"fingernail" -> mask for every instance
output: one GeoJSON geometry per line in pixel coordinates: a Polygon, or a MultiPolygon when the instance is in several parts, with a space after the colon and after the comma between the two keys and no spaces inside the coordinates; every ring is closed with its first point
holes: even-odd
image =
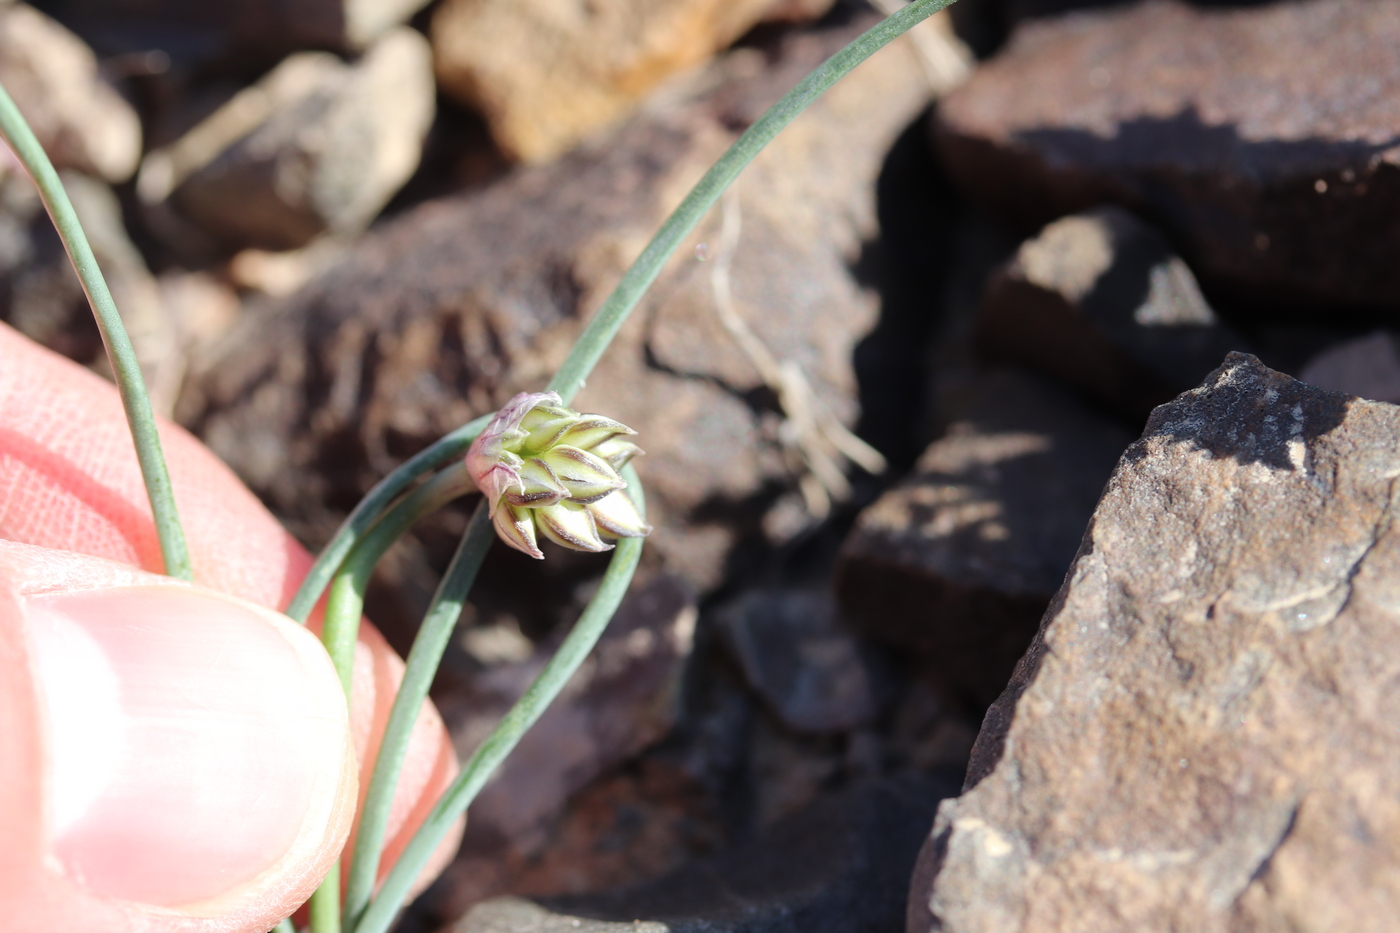
{"type": "Polygon", "coordinates": [[[143,586],[27,598],[25,610],[48,743],[47,822],[53,857],[71,878],[94,894],[169,907],[187,905],[227,893],[272,867],[288,852],[306,821],[328,806],[326,789],[338,783],[348,735],[345,704],[333,671],[308,633],[274,615],[203,590],[168,586],[143,586]]]}

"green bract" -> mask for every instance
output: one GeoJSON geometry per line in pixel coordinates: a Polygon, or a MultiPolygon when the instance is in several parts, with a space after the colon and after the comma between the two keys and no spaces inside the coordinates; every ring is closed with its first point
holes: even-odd
{"type": "Polygon", "coordinates": [[[500,410],[465,455],[468,473],[486,497],[496,532],[507,544],[538,559],[544,557],[537,544],[540,536],[570,549],[593,552],[612,549],[604,538],[645,537],[651,530],[623,489],[627,484],[617,472],[641,450],[626,438],[636,433],[621,423],[599,415],[581,414],[564,406],[557,392],[519,393],[500,410]]]}

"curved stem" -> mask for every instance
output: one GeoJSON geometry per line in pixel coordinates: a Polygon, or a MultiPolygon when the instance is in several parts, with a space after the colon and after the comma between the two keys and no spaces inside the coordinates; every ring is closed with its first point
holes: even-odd
{"type": "Polygon", "coordinates": [[[872,54],[926,18],[952,4],[953,0],[917,0],[880,22],[824,62],[751,125],[702,178],[670,216],[623,277],[585,329],[549,385],[568,405],[623,324],[673,253],[743,169],[785,127],[814,100],[872,54]]]}
{"type": "Polygon", "coordinates": [[[425,474],[454,458],[463,456],[472,442],[488,424],[492,415],[488,414],[478,418],[446,435],[401,465],[373,487],[344,521],[331,540],[322,550],[286,610],[286,614],[303,624],[349,553],[379,520],[382,512],[397,496],[425,474]]]}
{"type": "Polygon", "coordinates": [[[440,661],[461,614],[468,593],[495,538],[487,503],[479,504],[427,612],[407,658],[405,672],[386,725],[358,823],[357,836],[346,887],[344,911],[352,930],[371,900],[377,876],[395,788],[417,716],[427,696],[440,661]]]}
{"type": "Polygon", "coordinates": [[[152,512],[166,574],[188,580],[194,576],[153,413],[133,348],[90,246],[55,169],[11,97],[0,86],[0,133],[35,183],[92,308],[108,356],[123,405],[152,512]]]}
{"type": "MultiPolygon", "coordinates": [[[[435,476],[391,507],[353,547],[333,579],[325,613],[321,637],[341,681],[348,703],[351,699],[354,654],[367,586],[375,566],[392,544],[418,520],[475,488],[463,463],[457,463],[435,476]]],[[[338,861],[312,898],[313,933],[337,933],[340,929],[340,870],[338,861]]],[[[436,661],[427,676],[429,683],[436,668],[436,661]]],[[[386,730],[385,743],[391,738],[386,730]]]]}
{"type": "Polygon", "coordinates": [[[340,876],[340,863],[338,859],[308,902],[309,924],[308,933],[341,933],[340,896],[339,880],[340,876]]]}
{"type": "MultiPolygon", "coordinates": [[[[618,607],[630,583],[641,554],[643,539],[621,539],[595,596],[553,656],[527,690],[470,758],[457,778],[438,801],[385,878],[379,892],[352,930],[356,933],[386,933],[413,884],[439,844],[504,759],[557,696],[596,643],[618,607]]],[[[640,512],[644,507],[640,482],[630,466],[623,473],[640,512]]]]}

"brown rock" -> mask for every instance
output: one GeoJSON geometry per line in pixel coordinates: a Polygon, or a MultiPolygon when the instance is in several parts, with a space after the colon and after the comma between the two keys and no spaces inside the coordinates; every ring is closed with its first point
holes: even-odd
{"type": "Polygon", "coordinates": [[[136,113],[99,72],[96,57],[83,41],[52,19],[22,3],[0,5],[0,82],[12,97],[55,165],[119,182],[131,177],[141,154],[141,128],[136,113]]]}
{"type": "Polygon", "coordinates": [[[148,155],[143,165],[137,189],[145,202],[156,205],[170,197],[177,212],[229,247],[250,246],[283,250],[301,247],[323,232],[352,233],[367,225],[416,168],[435,106],[428,43],[417,33],[405,28],[384,38],[352,65],[327,52],[308,52],[289,57],[254,86],[243,91],[171,146],[148,155]]]}
{"type": "Polygon", "coordinates": [[[943,805],[920,861],[910,905],[909,931],[1193,930],[1389,930],[1400,916],[1400,767],[1396,744],[1400,552],[1395,515],[1400,453],[1400,408],[1313,389],[1237,353],[1195,390],[1157,411],[1110,481],[1076,563],[1006,693],[988,714],[968,773],[969,792],[943,805]]]}
{"type": "MultiPolygon", "coordinates": [[[[228,353],[199,381],[206,408],[191,420],[206,440],[308,541],[324,540],[345,510],[394,465],[448,431],[502,403],[518,390],[541,388],[581,327],[674,204],[734,137],[734,127],[752,119],[811,68],[872,21],[864,16],[838,29],[791,36],[769,57],[743,49],[717,63],[687,94],[643,114],[607,139],[548,166],[522,170],[475,194],[428,203],[366,235],[337,266],[295,296],[251,314],[230,339],[228,353]]],[[[875,321],[875,297],[856,282],[850,264],[875,229],[871,191],[886,149],[924,103],[917,63],[909,49],[894,45],[839,84],[762,154],[734,189],[744,228],[733,269],[734,302],[775,356],[800,364],[818,402],[849,425],[857,414],[851,349],[875,321]]],[[[636,428],[647,455],[638,461],[656,531],[648,545],[701,590],[716,585],[729,548],[740,535],[758,536],[773,486],[793,485],[775,437],[779,419],[763,401],[762,382],[716,317],[709,264],[697,262],[692,241],[623,330],[576,403],[583,410],[603,412],[636,428]]],[[[696,237],[713,243],[714,223],[696,237]]]]}
{"type": "Polygon", "coordinates": [[[1306,0],[1233,9],[1202,10],[1167,0],[1153,2],[1021,24],[1006,49],[941,104],[937,128],[950,171],[977,196],[1017,219],[1038,224],[1107,200],[1127,205],[1163,226],[1203,280],[1264,302],[1393,306],[1400,301],[1400,284],[1390,268],[1400,235],[1400,152],[1393,141],[1400,122],[1400,70],[1393,52],[1400,39],[1400,3],[1306,0]]]}
{"type": "Polygon", "coordinates": [[[843,550],[837,573],[837,591],[847,618],[863,631],[882,640],[926,654],[931,676],[979,709],[996,697],[1034,634],[1039,617],[1062,582],[1107,477],[1131,437],[1116,424],[1088,410],[1072,396],[1034,377],[1003,370],[986,375],[974,386],[966,408],[944,437],[927,448],[911,476],[863,512],[843,550]]]}
{"type": "Polygon", "coordinates": [[[1014,258],[990,278],[976,320],[978,350],[993,360],[1020,364],[1063,380],[1092,394],[1096,401],[1141,423],[1153,407],[1198,384],[1232,350],[1244,350],[1243,342],[1215,317],[1187,266],[1156,231],[1119,207],[1105,207],[1055,221],[1021,246],[1014,258]]]}
{"type": "Polygon", "coordinates": [[[485,112],[498,145],[519,159],[541,162],[559,154],[593,132],[617,121],[665,78],[704,62],[772,12],[786,19],[830,5],[829,0],[702,0],[622,0],[582,7],[571,0],[447,0],[433,16],[432,35],[439,82],[447,93],[485,112]]]}

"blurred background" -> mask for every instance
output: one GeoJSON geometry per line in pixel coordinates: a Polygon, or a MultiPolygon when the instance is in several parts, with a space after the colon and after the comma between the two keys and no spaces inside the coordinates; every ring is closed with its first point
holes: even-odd
{"type": "MultiPolygon", "coordinates": [[[[1270,4],[960,0],[845,78],[764,152],[671,263],[576,402],[637,428],[654,534],[637,584],[594,657],[477,802],[457,862],[399,924],[403,932],[553,930],[551,916],[595,918],[599,932],[654,918],[662,930],[901,931],[912,863],[941,797],[958,794],[974,737],[1068,569],[1105,479],[1154,406],[1195,385],[1235,349],[1319,386],[1400,402],[1395,275],[1400,16],[1390,0],[1295,0],[1270,4]]],[[[447,431],[546,381],[577,333],[670,210],[737,135],[811,69],[900,4],[895,0],[50,0],[0,3],[0,77],[60,169],[125,318],[157,408],[203,438],[313,550],[376,480],[447,431]]],[[[542,565],[501,546],[492,554],[433,692],[464,758],[519,694],[591,594],[604,560],[555,549],[542,565]]],[[[99,373],[107,366],[82,293],[30,183],[6,152],[0,165],[0,320],[99,373]]],[[[467,521],[469,502],[427,520],[391,552],[374,581],[368,613],[403,652],[467,521]]]]}

